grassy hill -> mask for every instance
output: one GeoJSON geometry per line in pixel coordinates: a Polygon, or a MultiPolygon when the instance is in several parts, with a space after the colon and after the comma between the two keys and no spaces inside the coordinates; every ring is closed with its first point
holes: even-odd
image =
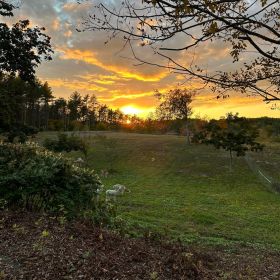
{"type": "MultiPolygon", "coordinates": [[[[196,242],[208,244],[250,243],[256,246],[266,246],[280,249],[280,225],[279,221],[280,213],[280,196],[263,183],[249,167],[244,158],[234,158],[234,172],[229,172],[229,159],[227,153],[210,147],[199,145],[187,145],[183,137],[171,135],[153,135],[101,132],[85,132],[80,135],[86,138],[90,146],[88,157],[88,166],[100,172],[105,169],[111,169],[108,178],[101,178],[107,188],[117,183],[125,184],[131,191],[118,200],[120,214],[133,228],[135,225],[158,232],[166,234],[175,239],[179,238],[185,242],[196,242]]],[[[261,163],[268,162],[273,157],[272,168],[266,167],[266,170],[276,172],[278,165],[277,145],[259,155],[254,155],[254,160],[261,163]]],[[[56,135],[52,133],[43,133],[38,136],[40,141],[47,136],[56,135]]],[[[76,152],[69,155],[75,157],[81,156],[76,152]]]]}

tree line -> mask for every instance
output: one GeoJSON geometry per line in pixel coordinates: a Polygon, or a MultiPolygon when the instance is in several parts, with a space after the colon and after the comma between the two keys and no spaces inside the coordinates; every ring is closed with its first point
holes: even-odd
{"type": "Polygon", "coordinates": [[[1,109],[0,116],[0,126],[2,131],[12,127],[25,126],[31,126],[40,130],[90,130],[110,126],[111,128],[125,122],[130,118],[134,123],[135,117],[130,117],[122,113],[119,109],[115,110],[110,108],[106,105],[99,103],[95,95],[88,95],[82,96],[79,92],[74,92],[68,99],[62,98],[54,98],[52,91],[47,82],[43,83],[37,79],[32,83],[27,82],[18,77],[2,74],[0,77],[0,105],[1,109]]]}
{"type": "Polygon", "coordinates": [[[41,131],[48,130],[61,131],[84,130],[120,130],[151,133],[166,133],[168,132],[181,133],[191,110],[190,105],[191,97],[185,102],[178,104],[178,97],[183,97],[189,94],[186,91],[177,89],[171,91],[165,96],[161,93],[161,103],[157,108],[156,113],[144,119],[137,116],[124,114],[121,110],[111,108],[107,105],[100,103],[95,95],[84,95],[78,92],[72,93],[68,99],[64,98],[55,98],[51,88],[47,82],[42,82],[36,78],[32,83],[25,81],[19,77],[2,73],[0,76],[0,132],[4,133],[8,131],[36,130],[41,131]],[[186,107],[186,111],[182,110],[186,107]]]}
{"type": "MultiPolygon", "coordinates": [[[[84,95],[78,92],[72,93],[68,99],[64,98],[55,98],[51,88],[47,82],[42,82],[36,78],[32,83],[25,81],[19,77],[2,73],[0,76],[0,132],[15,130],[22,130],[21,127],[26,127],[40,131],[48,130],[59,131],[86,130],[120,130],[147,133],[164,133],[185,134],[190,138],[193,133],[200,130],[206,121],[200,118],[196,117],[191,118],[192,114],[192,109],[191,105],[195,92],[177,88],[165,93],[156,92],[156,96],[160,101],[154,113],[145,119],[136,116],[124,114],[120,109],[112,109],[108,105],[100,103],[95,95],[84,95]]],[[[267,120],[261,120],[257,121],[261,127],[268,126],[267,120]]],[[[270,120],[272,126],[278,125],[279,121],[270,120]]]]}

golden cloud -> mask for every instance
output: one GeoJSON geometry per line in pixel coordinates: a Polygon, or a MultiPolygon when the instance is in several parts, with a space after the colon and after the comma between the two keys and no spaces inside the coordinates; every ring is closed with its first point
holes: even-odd
{"type": "Polygon", "coordinates": [[[214,93],[203,93],[201,94],[196,95],[194,102],[195,105],[201,107],[205,106],[209,107],[214,106],[231,106],[235,107],[238,106],[242,106],[255,105],[260,103],[260,99],[255,97],[251,97],[251,98],[238,94],[230,93],[230,97],[223,99],[219,98],[218,100],[214,93]]]}
{"type": "Polygon", "coordinates": [[[93,74],[87,74],[83,75],[76,75],[76,77],[78,77],[84,80],[92,80],[105,81],[129,81],[130,79],[125,78],[121,77],[118,75],[111,75],[93,74]]]}
{"type": "Polygon", "coordinates": [[[122,80],[123,81],[129,81],[129,79],[127,79],[114,75],[110,75],[92,74],[86,74],[84,75],[76,75],[78,78],[88,82],[92,81],[95,83],[105,85],[113,85],[118,81],[122,80]]]}
{"type": "Polygon", "coordinates": [[[146,92],[130,94],[129,93],[127,94],[122,93],[118,90],[113,90],[109,92],[114,95],[111,97],[102,97],[98,99],[103,102],[110,102],[115,101],[119,99],[133,99],[150,96],[152,96],[156,93],[154,91],[150,92],[146,92]]]}
{"type": "Polygon", "coordinates": [[[64,33],[63,35],[68,38],[72,36],[72,32],[73,31],[69,30],[65,32],[64,33]]]}
{"type": "Polygon", "coordinates": [[[103,92],[107,90],[106,88],[96,85],[92,83],[76,80],[60,79],[48,79],[48,83],[49,83],[51,87],[62,87],[67,88],[73,90],[87,90],[92,91],[103,92]]]}
{"type": "Polygon", "coordinates": [[[89,50],[69,49],[58,49],[58,50],[61,54],[60,58],[63,59],[68,59],[80,61],[97,66],[103,69],[117,74],[124,78],[131,79],[133,79],[145,82],[157,82],[164,78],[168,75],[167,71],[156,73],[158,74],[146,74],[131,72],[127,69],[121,68],[120,66],[114,65],[108,65],[103,62],[97,58],[97,56],[95,52],[89,50]]]}
{"type": "Polygon", "coordinates": [[[63,6],[63,8],[64,10],[69,12],[70,10],[70,12],[76,10],[78,5],[76,4],[78,3],[65,3],[63,6]]]}
{"type": "Polygon", "coordinates": [[[54,19],[51,26],[53,29],[53,30],[57,31],[58,30],[60,26],[60,22],[58,18],[56,19],[54,19]]]}

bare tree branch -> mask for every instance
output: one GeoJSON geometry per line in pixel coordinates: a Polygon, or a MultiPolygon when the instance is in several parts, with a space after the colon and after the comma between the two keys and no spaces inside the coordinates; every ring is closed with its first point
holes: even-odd
{"type": "Polygon", "coordinates": [[[123,36],[124,44],[130,45],[133,56],[141,64],[147,64],[167,69],[171,71],[201,80],[206,84],[212,87],[217,93],[222,95],[226,91],[238,91],[245,94],[254,94],[261,97],[267,102],[280,100],[280,10],[280,4],[278,0],[256,0],[252,2],[245,0],[145,0],[141,1],[125,0],[118,7],[102,4],[95,6],[94,11],[84,23],[84,30],[99,31],[105,31],[109,34],[109,41],[119,36],[123,36]],[[233,59],[233,62],[238,61],[242,58],[242,64],[238,63],[235,71],[229,72],[220,69],[209,71],[201,65],[196,66],[194,62],[184,65],[173,57],[174,52],[179,52],[183,51],[188,53],[201,48],[205,42],[218,42],[226,47],[231,46],[228,56],[233,59]],[[134,49],[137,42],[139,46],[150,47],[156,56],[165,60],[167,64],[149,61],[137,56],[134,49]],[[178,40],[178,45],[170,44],[171,40],[177,40],[178,36],[186,40],[178,40]]]}

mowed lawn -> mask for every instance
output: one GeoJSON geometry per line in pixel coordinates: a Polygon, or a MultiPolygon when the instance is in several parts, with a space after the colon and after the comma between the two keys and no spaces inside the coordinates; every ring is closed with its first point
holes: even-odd
{"type": "MultiPolygon", "coordinates": [[[[155,231],[167,234],[175,239],[179,238],[185,242],[195,242],[210,244],[248,243],[258,246],[266,246],[280,249],[280,195],[274,193],[262,183],[259,177],[250,170],[244,158],[235,158],[233,172],[229,172],[229,161],[228,154],[208,146],[198,145],[186,145],[184,137],[169,135],[152,135],[105,132],[80,133],[90,144],[88,159],[88,165],[100,174],[100,170],[109,169],[113,170],[107,178],[101,178],[107,188],[117,183],[126,185],[131,191],[118,200],[118,210],[121,217],[128,221],[130,225],[135,225],[155,231]]],[[[49,135],[56,135],[43,133],[38,136],[42,139],[49,135]]],[[[70,153],[69,156],[78,157],[79,153],[70,153]]]]}

